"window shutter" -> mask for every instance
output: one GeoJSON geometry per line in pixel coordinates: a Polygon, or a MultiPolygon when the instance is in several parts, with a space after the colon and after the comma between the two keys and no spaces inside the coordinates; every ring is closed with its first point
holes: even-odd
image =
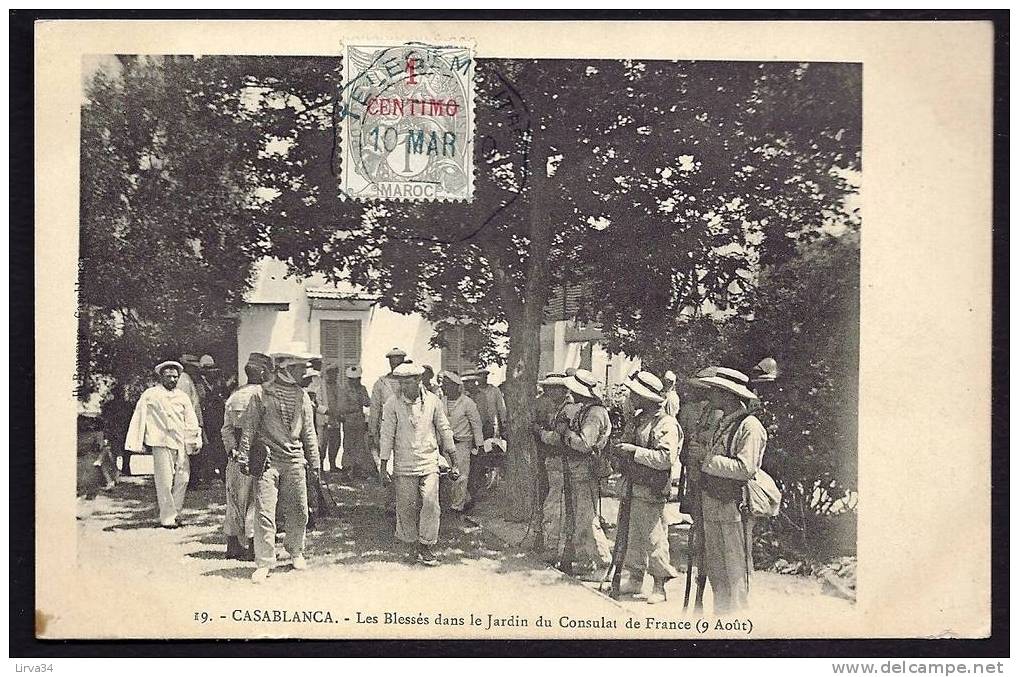
{"type": "Polygon", "coordinates": [[[320,344],[324,363],[336,364],[338,368],[338,376],[343,379],[347,366],[359,366],[361,361],[361,322],[356,320],[320,320],[320,344]]]}
{"type": "Polygon", "coordinates": [[[463,358],[463,327],[456,327],[443,333],[443,337],[446,344],[442,349],[441,354],[441,369],[462,374],[464,369],[463,358]]]}

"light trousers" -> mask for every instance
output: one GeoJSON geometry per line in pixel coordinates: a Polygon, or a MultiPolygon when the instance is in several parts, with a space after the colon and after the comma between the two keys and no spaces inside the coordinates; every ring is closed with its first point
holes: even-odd
{"type": "Polygon", "coordinates": [[[414,543],[425,545],[434,545],[438,539],[440,512],[438,489],[440,475],[436,472],[425,475],[397,475],[392,478],[396,496],[396,536],[399,541],[409,544],[414,543]]]}
{"type": "Polygon", "coordinates": [[[287,463],[278,465],[272,460],[270,467],[256,480],[254,538],[256,565],[260,568],[270,568],[276,563],[275,540],[277,528],[276,519],[277,502],[281,505],[285,528],[284,547],[292,557],[302,556],[304,552],[306,530],[309,514],[308,509],[306,475],[304,463],[287,463]]]}
{"type": "MultiPolygon", "coordinates": [[[[581,571],[607,566],[611,559],[611,546],[601,527],[597,511],[598,501],[598,481],[592,471],[588,459],[570,459],[567,464],[570,474],[575,525],[573,535],[575,555],[574,567],[581,571]]],[[[566,533],[565,486],[562,456],[547,458],[549,489],[542,509],[543,533],[546,561],[555,562],[560,559],[565,548],[566,533]]]]}
{"type": "Polygon", "coordinates": [[[715,615],[748,607],[749,578],[753,570],[752,548],[753,518],[744,516],[744,522],[726,522],[704,521],[704,549],[705,565],[714,600],[715,615]]]}
{"type": "Polygon", "coordinates": [[[665,501],[648,500],[640,497],[632,497],[630,503],[630,513],[629,532],[624,565],[638,580],[642,580],[645,572],[649,573],[656,579],[670,579],[678,575],[670,560],[668,533],[665,515],[665,501]]]}
{"type": "Polygon", "coordinates": [[[458,511],[463,510],[466,504],[470,499],[468,488],[469,473],[471,465],[473,442],[466,441],[456,441],[453,460],[460,473],[458,480],[448,480],[450,508],[458,511]]]}
{"type": "Polygon", "coordinates": [[[190,464],[186,451],[162,447],[152,447],[154,479],[159,513],[160,525],[172,526],[182,510],[190,476],[190,464]]]}
{"type": "Polygon", "coordinates": [[[224,534],[228,537],[234,537],[240,539],[251,539],[254,535],[255,512],[254,489],[255,482],[253,478],[241,473],[239,463],[233,458],[228,460],[226,471],[226,508],[224,524],[224,534]]]}

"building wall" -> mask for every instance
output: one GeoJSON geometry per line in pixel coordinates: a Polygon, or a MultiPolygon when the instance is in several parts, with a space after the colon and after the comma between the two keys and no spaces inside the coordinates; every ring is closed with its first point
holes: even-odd
{"type": "Polygon", "coordinates": [[[403,315],[375,306],[362,310],[312,310],[302,288],[291,302],[288,310],[280,311],[271,306],[250,306],[242,311],[238,325],[238,373],[243,373],[243,365],[250,352],[270,352],[296,341],[304,345],[312,353],[321,354],[320,320],[361,320],[361,364],[363,371],[362,381],[370,390],[376,380],[390,370],[384,354],[391,348],[400,347],[406,351],[411,359],[420,364],[431,364],[437,373],[440,368],[441,351],[428,346],[433,331],[431,325],[418,315],[403,315]]]}

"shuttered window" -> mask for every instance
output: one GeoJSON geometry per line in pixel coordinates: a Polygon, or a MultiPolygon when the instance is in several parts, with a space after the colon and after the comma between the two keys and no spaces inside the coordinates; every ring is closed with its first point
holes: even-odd
{"type": "Polygon", "coordinates": [[[320,343],[324,367],[334,363],[339,367],[338,375],[342,378],[348,366],[360,366],[361,360],[361,322],[357,320],[320,320],[320,343]]]}

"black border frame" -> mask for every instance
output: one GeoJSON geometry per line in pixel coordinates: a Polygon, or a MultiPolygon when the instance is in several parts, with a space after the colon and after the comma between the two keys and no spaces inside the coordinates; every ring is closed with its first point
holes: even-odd
{"type": "Polygon", "coordinates": [[[1009,10],[779,10],[679,11],[557,10],[415,11],[415,20],[609,20],[990,21],[994,28],[994,90],[992,306],[992,581],[991,636],[987,639],[674,640],[122,640],[40,640],[35,638],[35,462],[24,441],[35,439],[34,324],[34,21],[58,19],[283,19],[291,20],[352,19],[407,19],[406,11],[162,10],[10,10],[9,15],[10,61],[10,215],[11,353],[10,440],[19,442],[10,455],[10,607],[10,656],[31,658],[144,657],[528,656],[791,657],[858,658],[899,657],[952,658],[996,658],[1009,656],[1009,305],[1009,10]]]}

